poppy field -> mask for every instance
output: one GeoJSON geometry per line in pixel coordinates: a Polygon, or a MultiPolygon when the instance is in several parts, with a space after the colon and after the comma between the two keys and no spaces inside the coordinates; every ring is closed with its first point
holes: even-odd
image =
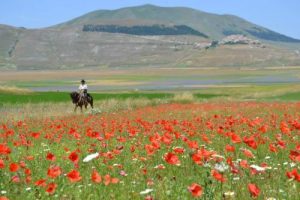
{"type": "Polygon", "coordinates": [[[209,102],[183,104],[173,103],[142,107],[137,109],[95,114],[84,114],[36,119],[26,118],[19,120],[8,120],[0,123],[0,199],[148,199],[269,199],[299,199],[300,187],[300,103],[295,102],[283,103],[259,102],[228,102],[209,102]]]}

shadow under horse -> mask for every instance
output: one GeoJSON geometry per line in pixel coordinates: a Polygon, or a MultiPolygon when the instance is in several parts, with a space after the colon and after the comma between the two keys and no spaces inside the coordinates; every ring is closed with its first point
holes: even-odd
{"type": "Polygon", "coordinates": [[[82,107],[85,106],[86,110],[89,103],[92,108],[93,108],[93,97],[89,94],[87,93],[86,97],[81,97],[80,93],[76,92],[73,92],[70,94],[73,104],[75,104],[75,107],[74,112],[76,112],[77,108],[80,107],[82,113],[82,107]]]}

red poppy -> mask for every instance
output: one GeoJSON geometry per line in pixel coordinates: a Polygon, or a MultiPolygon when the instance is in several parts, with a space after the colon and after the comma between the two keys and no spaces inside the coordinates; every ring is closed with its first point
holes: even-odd
{"type": "Polygon", "coordinates": [[[260,189],[254,184],[248,184],[248,189],[252,197],[258,197],[260,193],[260,189]]]}
{"type": "Polygon", "coordinates": [[[98,183],[100,183],[102,180],[101,175],[95,170],[94,169],[91,175],[91,178],[93,182],[98,183]]]}
{"type": "Polygon", "coordinates": [[[40,133],[38,132],[35,132],[31,133],[31,136],[36,139],[38,139],[40,137],[40,133]]]}
{"type": "Polygon", "coordinates": [[[261,133],[266,133],[268,130],[268,125],[264,125],[262,126],[258,129],[261,133]]]}
{"type": "Polygon", "coordinates": [[[27,176],[31,175],[31,170],[27,168],[24,170],[24,172],[27,176]]]}
{"type": "Polygon", "coordinates": [[[192,158],[195,163],[199,165],[200,165],[204,164],[202,163],[203,157],[198,151],[196,153],[192,154],[192,158]]]}
{"type": "Polygon", "coordinates": [[[185,149],[181,147],[175,147],[174,150],[175,153],[182,154],[185,152],[185,149]]]}
{"type": "Polygon", "coordinates": [[[155,153],[156,149],[156,148],[151,145],[145,145],[145,150],[146,148],[147,155],[151,155],[155,153]]]}
{"type": "Polygon", "coordinates": [[[19,164],[21,168],[26,168],[26,163],[24,161],[20,161],[19,164]]]}
{"type": "Polygon", "coordinates": [[[78,163],[79,159],[79,157],[76,151],[72,151],[74,152],[71,152],[68,158],[70,159],[68,160],[70,160],[74,163],[78,163]]]}
{"type": "Polygon", "coordinates": [[[225,150],[228,152],[234,152],[235,151],[235,147],[227,144],[225,147],[225,150]]]}
{"type": "Polygon", "coordinates": [[[10,200],[8,198],[4,196],[0,196],[0,200],[10,200]]]}
{"type": "Polygon", "coordinates": [[[240,163],[239,163],[242,168],[249,168],[248,161],[246,160],[241,160],[240,163]]]}
{"type": "MultiPolygon", "coordinates": [[[[155,199],[151,196],[149,195],[145,197],[145,200],[153,200],[155,199]]],[[[0,200],[1,200],[1,199],[0,198],[0,200]]]]}
{"type": "Polygon", "coordinates": [[[111,178],[111,183],[113,184],[117,184],[119,181],[119,179],[117,178],[111,178]]]}
{"type": "Polygon", "coordinates": [[[239,136],[234,133],[231,134],[231,139],[233,143],[241,143],[242,140],[241,140],[240,136],[239,136]]]}
{"type": "Polygon", "coordinates": [[[200,197],[202,195],[203,191],[202,187],[196,183],[194,183],[188,187],[189,192],[191,192],[192,196],[196,197],[200,197]]]}
{"type": "Polygon", "coordinates": [[[269,144],[269,149],[270,151],[275,153],[279,151],[278,150],[274,144],[269,144]]]}
{"type": "Polygon", "coordinates": [[[58,166],[51,166],[48,170],[47,175],[51,178],[55,178],[59,176],[59,174],[60,176],[62,172],[60,167],[58,166]]]}
{"type": "Polygon", "coordinates": [[[290,179],[294,179],[299,182],[300,182],[300,175],[295,167],[292,171],[290,171],[286,172],[286,176],[290,179]]]}
{"type": "Polygon", "coordinates": [[[287,123],[285,122],[281,122],[280,127],[282,133],[285,134],[289,135],[291,131],[290,128],[289,128],[287,123]]]}
{"type": "Polygon", "coordinates": [[[254,156],[250,150],[244,149],[242,150],[245,156],[249,158],[254,158],[254,156]]]}
{"type": "Polygon", "coordinates": [[[292,161],[299,162],[300,162],[300,152],[296,150],[291,150],[290,153],[289,157],[292,161]]]}
{"type": "Polygon", "coordinates": [[[50,194],[53,194],[55,191],[57,187],[57,184],[56,184],[52,182],[53,183],[50,183],[47,185],[46,192],[50,194]]]}
{"type": "Polygon", "coordinates": [[[111,178],[109,174],[108,174],[104,176],[104,185],[106,185],[106,186],[110,184],[111,180],[111,178]]]}
{"type": "Polygon", "coordinates": [[[249,137],[244,136],[246,137],[243,138],[243,142],[249,146],[250,147],[254,149],[257,149],[257,145],[256,141],[255,141],[253,136],[249,137]]]}
{"type": "Polygon", "coordinates": [[[16,175],[12,177],[11,180],[11,181],[15,183],[19,183],[20,181],[20,177],[17,175],[16,175]]]}
{"type": "Polygon", "coordinates": [[[37,180],[34,184],[34,185],[44,187],[46,186],[46,180],[44,179],[39,179],[41,180],[37,180]]]}
{"type": "Polygon", "coordinates": [[[79,172],[75,170],[73,170],[67,174],[67,178],[68,177],[70,182],[77,182],[81,180],[83,178],[81,177],[79,172]]]}
{"type": "Polygon", "coordinates": [[[224,175],[220,173],[216,170],[212,170],[212,176],[217,180],[221,182],[225,182],[226,180],[224,176],[222,176],[224,175]]]}
{"type": "Polygon", "coordinates": [[[25,159],[29,161],[34,160],[34,156],[30,155],[26,156],[25,159]]]}
{"type": "Polygon", "coordinates": [[[164,156],[164,160],[168,163],[172,165],[180,165],[180,161],[177,155],[174,154],[169,152],[170,153],[166,153],[164,156]]]}
{"type": "Polygon", "coordinates": [[[3,160],[1,158],[0,161],[0,169],[6,168],[5,167],[5,165],[3,160]]]}
{"type": "Polygon", "coordinates": [[[11,172],[15,172],[19,170],[19,165],[16,163],[11,163],[9,167],[9,168],[11,172]]]}
{"type": "Polygon", "coordinates": [[[31,183],[32,179],[32,177],[31,176],[27,176],[25,177],[25,181],[27,184],[31,183]]]}
{"type": "Polygon", "coordinates": [[[6,155],[11,153],[11,151],[9,147],[8,147],[4,144],[0,144],[0,156],[1,154],[6,155]]]}
{"type": "Polygon", "coordinates": [[[187,143],[189,147],[189,148],[194,149],[198,149],[199,146],[197,141],[187,141],[187,143]]]}
{"type": "Polygon", "coordinates": [[[46,157],[47,160],[51,161],[55,161],[56,159],[55,155],[51,153],[48,153],[46,157]]]}

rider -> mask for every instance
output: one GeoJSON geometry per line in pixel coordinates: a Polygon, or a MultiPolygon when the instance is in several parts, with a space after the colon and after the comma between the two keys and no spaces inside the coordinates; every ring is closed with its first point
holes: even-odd
{"type": "Polygon", "coordinates": [[[87,96],[87,91],[88,87],[84,79],[82,79],[81,81],[81,85],[80,83],[78,90],[79,88],[79,92],[81,96],[82,97],[86,98],[87,96]]]}

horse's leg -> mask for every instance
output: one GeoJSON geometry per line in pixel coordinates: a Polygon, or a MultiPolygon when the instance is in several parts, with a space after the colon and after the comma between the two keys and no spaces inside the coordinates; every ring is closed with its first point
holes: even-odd
{"type": "Polygon", "coordinates": [[[74,109],[74,112],[76,112],[78,106],[76,105],[74,109]]]}
{"type": "Polygon", "coordinates": [[[82,104],[80,107],[81,111],[81,114],[83,112],[82,108],[82,104]]]}

